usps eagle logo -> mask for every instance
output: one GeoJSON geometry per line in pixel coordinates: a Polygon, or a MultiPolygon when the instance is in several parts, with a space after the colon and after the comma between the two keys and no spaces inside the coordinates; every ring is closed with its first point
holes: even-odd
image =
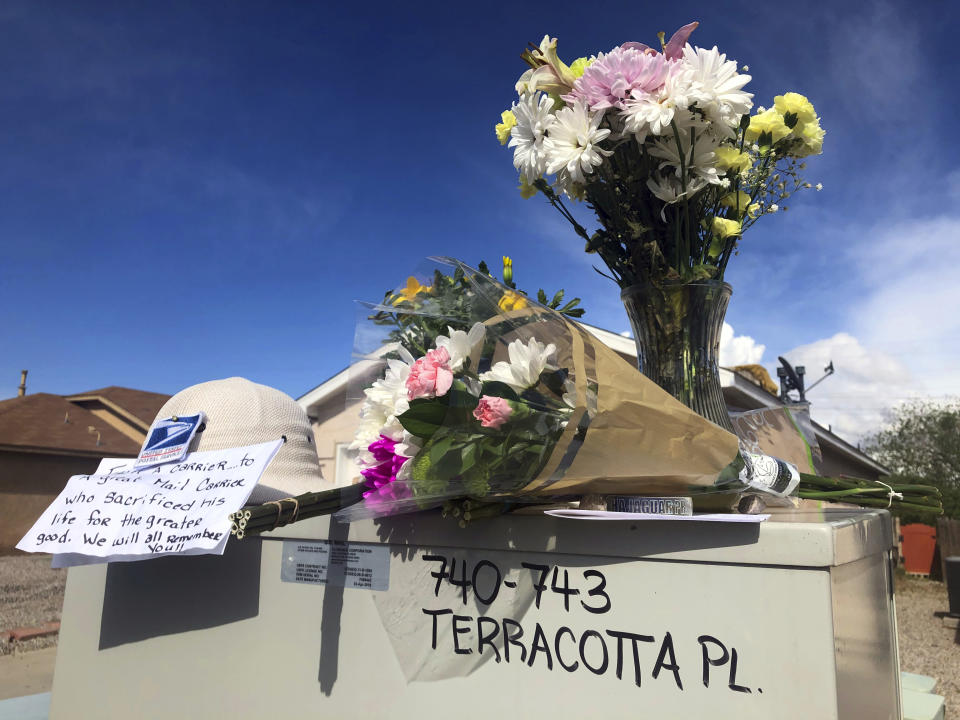
{"type": "Polygon", "coordinates": [[[163,424],[154,427],[144,447],[144,451],[153,451],[178,446],[184,443],[196,425],[197,416],[190,418],[163,421],[163,424]]]}
{"type": "Polygon", "coordinates": [[[146,440],[135,463],[135,467],[139,469],[168,462],[179,460],[186,455],[189,444],[204,421],[204,413],[199,413],[192,416],[176,416],[158,421],[151,427],[146,440]]]}

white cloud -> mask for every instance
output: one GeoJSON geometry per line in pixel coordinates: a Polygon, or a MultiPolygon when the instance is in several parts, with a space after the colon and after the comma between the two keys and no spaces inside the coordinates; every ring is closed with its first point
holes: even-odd
{"type": "MultiPolygon", "coordinates": [[[[908,220],[881,218],[872,226],[850,227],[837,238],[849,248],[835,260],[850,269],[841,281],[849,301],[841,314],[844,331],[791,350],[783,355],[792,363],[807,366],[806,385],[822,377],[824,367],[832,360],[837,372],[809,394],[812,416],[823,425],[832,425],[835,432],[853,443],[881,428],[893,408],[914,398],[960,395],[960,269],[960,216],[945,215],[908,220]]],[[[946,179],[951,191],[960,191],[960,176],[955,173],[946,179]]]]}
{"type": "Polygon", "coordinates": [[[911,222],[902,222],[875,229],[867,234],[868,239],[859,243],[856,253],[858,269],[865,289],[851,305],[849,326],[866,345],[896,357],[908,367],[922,389],[931,395],[960,394],[960,296],[960,217],[945,215],[911,222]]]}
{"type": "Polygon", "coordinates": [[[878,350],[866,347],[854,336],[843,332],[793,349],[783,356],[795,367],[804,366],[806,370],[805,383],[808,388],[822,377],[828,364],[832,361],[836,372],[811,391],[807,398],[811,403],[811,416],[820,424],[832,427],[833,432],[854,443],[878,429],[884,422],[891,408],[911,398],[920,396],[922,390],[906,365],[898,359],[878,350]]]}
{"type": "Polygon", "coordinates": [[[755,364],[760,363],[766,346],[758,343],[751,336],[735,336],[732,326],[725,322],[722,327],[719,351],[719,366],[724,367],[732,367],[740,365],[755,364]]]}
{"type": "MultiPolygon", "coordinates": [[[[872,107],[894,108],[898,98],[913,93],[924,78],[923,67],[921,30],[916,19],[910,16],[909,12],[889,2],[875,2],[855,12],[856,27],[853,33],[848,22],[838,22],[835,15],[827,30],[827,53],[832,65],[831,78],[851,103],[869,101],[872,107]]],[[[875,111],[873,118],[874,122],[897,122],[891,117],[875,111]]]]}

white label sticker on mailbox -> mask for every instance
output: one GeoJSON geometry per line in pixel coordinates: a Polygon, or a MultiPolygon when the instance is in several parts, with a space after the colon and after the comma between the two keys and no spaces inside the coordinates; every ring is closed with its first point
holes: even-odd
{"type": "Polygon", "coordinates": [[[287,582],[334,585],[339,587],[385,591],[389,589],[389,573],[390,565],[389,550],[387,546],[339,541],[310,541],[284,540],[283,545],[283,560],[281,568],[281,580],[287,582]]]}

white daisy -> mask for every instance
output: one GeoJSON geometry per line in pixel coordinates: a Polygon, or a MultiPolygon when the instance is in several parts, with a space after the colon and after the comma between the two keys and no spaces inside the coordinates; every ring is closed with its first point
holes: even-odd
{"type": "Polygon", "coordinates": [[[752,106],[752,93],[745,92],[741,89],[751,80],[751,76],[738,73],[736,61],[726,59],[726,55],[720,52],[716,46],[709,50],[686,45],[681,63],[688,69],[690,84],[690,99],[712,120],[720,125],[720,129],[731,137],[743,114],[749,113],[752,106]]]}
{"type": "Polygon", "coordinates": [[[511,129],[511,139],[507,145],[514,148],[514,167],[531,183],[543,175],[546,167],[546,157],[543,150],[543,143],[547,132],[556,119],[550,112],[554,103],[553,99],[542,93],[524,94],[511,108],[518,124],[511,129]]]}
{"type": "Polygon", "coordinates": [[[387,367],[383,378],[379,379],[363,392],[366,397],[360,412],[360,421],[349,449],[361,449],[361,457],[357,459],[363,462],[363,455],[370,443],[376,441],[381,434],[398,441],[404,431],[396,417],[409,410],[409,405],[406,383],[414,359],[406,349],[398,345],[397,351],[401,359],[387,359],[387,367]]]}
{"type": "MultiPolygon", "coordinates": [[[[720,179],[716,167],[716,157],[714,151],[719,145],[718,139],[703,133],[695,135],[695,141],[691,148],[691,137],[689,132],[680,132],[679,136],[683,150],[683,164],[688,175],[687,181],[688,187],[693,177],[698,177],[712,184],[720,184],[720,179]]],[[[681,177],[681,157],[677,145],[676,136],[666,136],[655,141],[649,148],[650,155],[661,159],[660,169],[671,168],[677,177],[681,177]]]]}
{"type": "Polygon", "coordinates": [[[583,100],[578,100],[573,104],[560,109],[544,143],[547,160],[546,169],[548,173],[556,173],[561,170],[565,170],[571,182],[584,183],[586,174],[592,174],[594,167],[599,166],[607,156],[612,155],[612,151],[601,149],[597,144],[607,138],[611,130],[599,127],[603,117],[603,112],[590,112],[583,100]]]}
{"type": "Polygon", "coordinates": [[[642,143],[648,133],[658,136],[669,133],[671,122],[676,120],[681,127],[686,126],[693,115],[688,112],[690,85],[689,70],[679,63],[672,63],[670,72],[658,93],[646,93],[634,91],[631,98],[625,102],[625,107],[621,114],[625,123],[625,132],[633,133],[642,143]]]}
{"type": "MultiPolygon", "coordinates": [[[[682,188],[679,179],[672,174],[660,178],[650,177],[647,181],[647,187],[655,197],[667,204],[673,204],[685,197],[691,197],[708,185],[707,181],[698,177],[692,177],[688,179],[686,193],[682,188]]],[[[666,207],[661,209],[661,219],[667,223],[665,212],[666,207]]]]}

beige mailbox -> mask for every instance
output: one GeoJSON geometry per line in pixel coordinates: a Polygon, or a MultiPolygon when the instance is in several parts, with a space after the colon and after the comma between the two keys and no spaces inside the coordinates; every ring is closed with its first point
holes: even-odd
{"type": "Polygon", "coordinates": [[[342,525],[322,517],[232,545],[224,557],[182,557],[72,568],[69,573],[50,718],[417,718],[588,717],[878,719],[901,717],[890,551],[894,539],[886,511],[781,513],[760,524],[665,521],[589,521],[537,516],[508,516],[461,527],[432,513],[342,525]]]}

